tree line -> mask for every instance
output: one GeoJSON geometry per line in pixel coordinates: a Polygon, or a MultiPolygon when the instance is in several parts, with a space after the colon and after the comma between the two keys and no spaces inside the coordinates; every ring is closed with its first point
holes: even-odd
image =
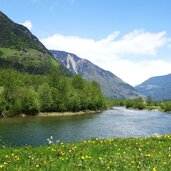
{"type": "Polygon", "coordinates": [[[19,72],[13,69],[0,69],[0,112],[1,116],[15,116],[19,114],[23,114],[32,115],[36,114],[40,112],[61,112],[70,111],[74,112],[88,110],[98,110],[107,108],[107,101],[101,92],[100,87],[98,83],[94,81],[90,82],[85,81],[81,76],[77,75],[73,77],[68,77],[64,75],[57,69],[53,68],[48,74],[44,75],[34,75],[32,74],[19,72]]]}
{"type": "Polygon", "coordinates": [[[142,110],[144,109],[151,110],[156,110],[165,111],[163,112],[171,111],[171,100],[155,101],[153,100],[149,97],[145,98],[139,97],[140,98],[130,99],[115,99],[111,100],[112,105],[115,106],[125,106],[126,108],[130,108],[142,110]]]}

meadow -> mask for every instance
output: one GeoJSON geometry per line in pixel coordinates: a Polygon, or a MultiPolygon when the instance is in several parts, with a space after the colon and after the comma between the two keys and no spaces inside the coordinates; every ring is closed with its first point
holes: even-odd
{"type": "Polygon", "coordinates": [[[142,138],[126,138],[100,139],[96,138],[79,142],[66,143],[60,142],[54,144],[52,139],[48,139],[49,145],[45,146],[31,147],[32,146],[14,147],[8,147],[2,144],[0,152],[0,170],[19,171],[27,170],[31,171],[38,170],[43,171],[47,171],[51,170],[54,171],[61,170],[59,171],[93,170],[122,170],[130,170],[163,171],[170,170],[171,164],[171,135],[167,135],[163,136],[158,136],[142,138]]]}

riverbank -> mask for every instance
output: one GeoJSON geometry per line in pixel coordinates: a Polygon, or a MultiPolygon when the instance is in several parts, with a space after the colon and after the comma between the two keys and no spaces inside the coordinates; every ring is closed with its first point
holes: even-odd
{"type": "Polygon", "coordinates": [[[166,170],[170,170],[171,162],[171,135],[166,135],[164,136],[159,136],[144,138],[117,138],[104,140],[100,139],[96,139],[88,140],[80,142],[72,143],[59,143],[55,145],[44,146],[34,147],[29,146],[9,148],[7,147],[1,147],[0,154],[0,169],[3,170],[36,170],[64,170],[68,171],[87,170],[144,170],[155,171],[159,170],[162,171],[166,170]]]}
{"type": "Polygon", "coordinates": [[[68,116],[84,115],[91,114],[99,113],[103,111],[104,110],[93,110],[95,111],[89,110],[84,110],[86,111],[72,112],[39,112],[39,113],[34,115],[20,114],[15,116],[11,115],[7,116],[9,115],[1,115],[0,118],[9,118],[24,117],[53,117],[51,116],[55,117],[68,116]]]}
{"type": "Polygon", "coordinates": [[[100,113],[101,111],[100,110],[96,111],[94,111],[86,110],[86,111],[72,112],[49,112],[39,113],[35,116],[40,117],[54,116],[57,117],[64,116],[68,116],[83,115],[92,114],[96,113],[100,113]]]}

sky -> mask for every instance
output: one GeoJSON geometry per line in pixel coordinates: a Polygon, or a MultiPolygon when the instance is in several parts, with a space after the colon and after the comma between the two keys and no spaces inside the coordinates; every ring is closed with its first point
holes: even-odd
{"type": "Polygon", "coordinates": [[[0,0],[0,10],[16,22],[25,25],[33,34],[37,36],[40,40],[48,49],[61,50],[76,54],[80,57],[89,60],[95,64],[106,70],[109,70],[124,81],[134,86],[139,84],[153,76],[165,75],[171,73],[171,17],[170,12],[171,4],[171,0],[23,0],[0,0]]]}

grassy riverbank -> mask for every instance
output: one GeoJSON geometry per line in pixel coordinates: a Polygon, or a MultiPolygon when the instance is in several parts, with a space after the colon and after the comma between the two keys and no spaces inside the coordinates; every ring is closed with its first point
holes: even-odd
{"type": "Polygon", "coordinates": [[[161,170],[170,170],[171,162],[171,135],[167,135],[165,136],[159,136],[147,138],[119,138],[104,140],[96,139],[79,142],[64,144],[66,143],[59,143],[55,145],[34,147],[27,146],[23,147],[16,147],[12,148],[6,147],[1,147],[0,154],[0,170],[11,170],[15,171],[28,170],[61,170],[59,171],[66,170],[70,171],[73,170],[122,170],[147,170],[152,171],[161,170]]]}

